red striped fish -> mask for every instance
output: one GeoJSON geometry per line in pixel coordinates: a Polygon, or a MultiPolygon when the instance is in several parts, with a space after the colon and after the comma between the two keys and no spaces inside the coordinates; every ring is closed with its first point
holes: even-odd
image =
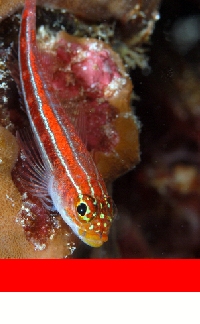
{"type": "MultiPolygon", "coordinates": [[[[108,239],[108,235],[113,216],[113,207],[111,198],[108,195],[105,184],[91,156],[75,128],[66,114],[63,108],[54,94],[51,86],[48,81],[39,58],[36,42],[36,0],[26,0],[22,16],[19,38],[19,59],[20,79],[26,110],[30,123],[34,137],[42,159],[42,163],[32,167],[35,173],[35,194],[45,201],[45,196],[50,196],[55,209],[59,212],[63,219],[71,228],[78,237],[87,244],[94,247],[99,247],[108,239]]],[[[37,159],[33,158],[29,160],[36,163],[37,159]]]]}

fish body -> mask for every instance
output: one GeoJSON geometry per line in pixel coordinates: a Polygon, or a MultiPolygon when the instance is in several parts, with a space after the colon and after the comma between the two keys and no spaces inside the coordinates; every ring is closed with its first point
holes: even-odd
{"type": "Polygon", "coordinates": [[[63,219],[72,229],[76,235],[86,243],[94,247],[99,247],[108,239],[108,235],[113,216],[113,206],[111,198],[108,195],[105,184],[90,154],[57,98],[51,85],[49,84],[39,58],[36,40],[36,0],[26,0],[22,16],[19,38],[19,60],[20,80],[26,111],[38,150],[39,150],[44,167],[37,168],[37,179],[41,179],[41,183],[42,190],[35,195],[40,196],[45,193],[51,197],[55,209],[59,212],[63,219]]]}

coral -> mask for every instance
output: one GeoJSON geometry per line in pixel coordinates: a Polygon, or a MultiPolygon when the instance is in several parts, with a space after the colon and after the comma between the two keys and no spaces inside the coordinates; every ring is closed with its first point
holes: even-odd
{"type": "Polygon", "coordinates": [[[32,192],[27,192],[26,185],[22,182],[21,176],[28,166],[27,161],[22,152],[21,152],[13,170],[12,171],[12,177],[15,184],[21,194],[22,206],[16,218],[19,225],[21,225],[24,230],[24,236],[28,242],[32,243],[32,253],[42,257],[43,258],[47,255],[52,258],[64,258],[72,254],[78,245],[79,244],[78,240],[71,230],[62,219],[58,213],[52,212],[45,208],[39,199],[32,194],[32,192]],[[41,254],[37,254],[40,250],[41,254]]]}
{"type": "Polygon", "coordinates": [[[137,122],[132,112],[130,104],[132,85],[119,56],[106,44],[101,41],[89,38],[80,38],[72,36],[64,32],[60,32],[56,37],[48,33],[42,28],[39,33],[38,37],[38,41],[41,57],[45,70],[49,71],[49,79],[58,95],[63,106],[67,108],[67,113],[76,119],[77,114],[81,116],[80,118],[85,120],[86,136],[88,148],[92,155],[101,173],[106,181],[111,181],[130,169],[135,166],[139,159],[138,138],[138,127],[137,122]]]}
{"type": "MultiPolygon", "coordinates": [[[[73,1],[67,0],[46,0],[45,3],[50,6],[54,8],[65,8],[67,9],[77,16],[80,16],[85,19],[90,20],[96,21],[113,19],[122,20],[126,20],[135,19],[134,15],[141,14],[142,10],[144,19],[144,15],[148,18],[152,9],[152,7],[156,7],[159,2],[158,0],[152,0],[147,4],[144,0],[137,1],[139,0],[128,0],[130,1],[122,0],[109,0],[111,1],[103,0],[88,0],[84,1],[77,0],[73,1]]],[[[39,0],[37,4],[40,4],[39,0]]]]}
{"type": "MultiPolygon", "coordinates": [[[[103,0],[92,0],[81,1],[77,0],[73,1],[65,0],[48,0],[44,1],[38,0],[36,4],[43,6],[48,9],[51,8],[59,8],[66,12],[65,13],[66,19],[63,20],[62,28],[65,28],[71,21],[75,28],[75,35],[86,37],[84,36],[94,37],[111,44],[114,49],[120,54],[127,66],[134,69],[137,65],[141,68],[146,68],[148,59],[145,54],[145,50],[141,47],[144,43],[148,42],[149,38],[153,31],[155,23],[159,17],[158,11],[160,0],[152,0],[148,2],[141,0],[133,0],[129,1],[121,0],[120,1],[116,0],[109,1],[103,0]],[[72,16],[66,14],[71,12],[72,16]]],[[[23,0],[8,2],[3,0],[0,5],[0,21],[22,7],[23,0]]],[[[51,14],[50,9],[48,14],[51,14]]],[[[54,25],[56,26],[57,22],[54,25]]]]}
{"type": "MultiPolygon", "coordinates": [[[[37,2],[38,5],[44,5],[48,7],[66,9],[70,11],[74,14],[88,20],[93,20],[93,21],[114,19],[123,20],[127,21],[132,19],[135,20],[135,15],[138,15],[138,18],[143,19],[144,17],[148,19],[151,14],[152,8],[156,8],[160,1],[158,0],[152,0],[147,4],[142,0],[132,0],[128,1],[124,0],[113,0],[109,1],[105,0],[88,0],[84,1],[76,0],[73,1],[69,0],[47,0],[43,1],[39,0],[37,2]]],[[[24,0],[13,0],[8,2],[7,0],[2,0],[0,4],[0,14],[1,20],[11,14],[18,9],[23,6],[24,0]]],[[[137,21],[135,25],[139,25],[137,21]]]]}
{"type": "Polygon", "coordinates": [[[15,12],[17,10],[22,7],[22,6],[24,2],[23,0],[11,0],[13,1],[2,0],[0,3],[0,22],[3,18],[4,19],[15,12]]]}
{"type": "MultiPolygon", "coordinates": [[[[14,184],[11,175],[11,171],[16,161],[18,154],[18,146],[15,137],[7,130],[3,127],[0,127],[0,177],[1,187],[0,204],[1,208],[0,217],[0,258],[62,258],[72,254],[77,244],[76,240],[69,230],[65,230],[65,225],[59,217],[56,222],[59,222],[60,226],[55,235],[49,240],[48,248],[44,249],[41,248],[41,244],[37,246],[37,240],[30,242],[26,237],[22,226],[20,226],[22,219],[21,212],[26,211],[27,207],[27,203],[23,206],[20,193],[14,184]]],[[[25,222],[29,221],[29,232],[31,231],[30,224],[31,219],[30,217],[22,222],[25,222]]],[[[42,226],[38,228],[45,230],[42,226]]],[[[32,221],[34,227],[34,218],[32,221]]],[[[37,217],[37,222],[40,221],[37,217]]]]}
{"type": "Polygon", "coordinates": [[[26,253],[24,247],[27,245],[22,228],[19,227],[16,222],[16,217],[21,207],[22,202],[21,200],[21,196],[17,189],[14,185],[11,176],[11,170],[17,158],[18,152],[18,146],[15,138],[9,131],[2,127],[0,127],[0,174],[1,188],[0,203],[1,207],[0,220],[1,225],[0,230],[0,258],[6,258],[21,257],[26,253]]]}
{"type": "Polygon", "coordinates": [[[48,6],[61,8],[65,8],[70,12],[82,19],[80,21],[76,20],[77,24],[77,29],[75,33],[78,36],[88,36],[103,40],[112,45],[112,46],[121,56],[127,66],[131,68],[138,66],[141,68],[147,67],[147,62],[148,58],[145,54],[145,50],[140,47],[144,44],[148,42],[154,28],[155,23],[159,17],[158,11],[160,0],[152,0],[147,2],[142,0],[139,1],[135,0],[127,1],[123,0],[119,1],[115,0],[110,1],[100,0],[93,1],[89,0],[85,1],[61,1],[46,1],[44,5],[48,6]],[[89,21],[91,23],[85,23],[89,21]]]}

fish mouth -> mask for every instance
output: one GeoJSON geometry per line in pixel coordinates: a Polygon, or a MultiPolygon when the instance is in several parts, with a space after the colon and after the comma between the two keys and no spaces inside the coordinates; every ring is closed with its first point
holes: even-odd
{"type": "Polygon", "coordinates": [[[103,243],[107,241],[108,240],[108,236],[105,234],[100,233],[90,234],[86,233],[88,232],[81,233],[79,232],[80,237],[83,242],[92,247],[99,247],[103,245],[103,243]]]}

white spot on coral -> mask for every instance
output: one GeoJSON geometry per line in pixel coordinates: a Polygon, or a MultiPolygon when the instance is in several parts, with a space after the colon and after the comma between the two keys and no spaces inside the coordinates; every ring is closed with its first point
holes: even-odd
{"type": "Polygon", "coordinates": [[[41,251],[45,249],[46,248],[46,244],[39,244],[34,242],[33,245],[34,243],[35,250],[37,250],[41,251]]]}
{"type": "Polygon", "coordinates": [[[96,50],[97,52],[98,48],[98,44],[95,42],[94,42],[90,44],[89,49],[90,50],[96,50]]]}

